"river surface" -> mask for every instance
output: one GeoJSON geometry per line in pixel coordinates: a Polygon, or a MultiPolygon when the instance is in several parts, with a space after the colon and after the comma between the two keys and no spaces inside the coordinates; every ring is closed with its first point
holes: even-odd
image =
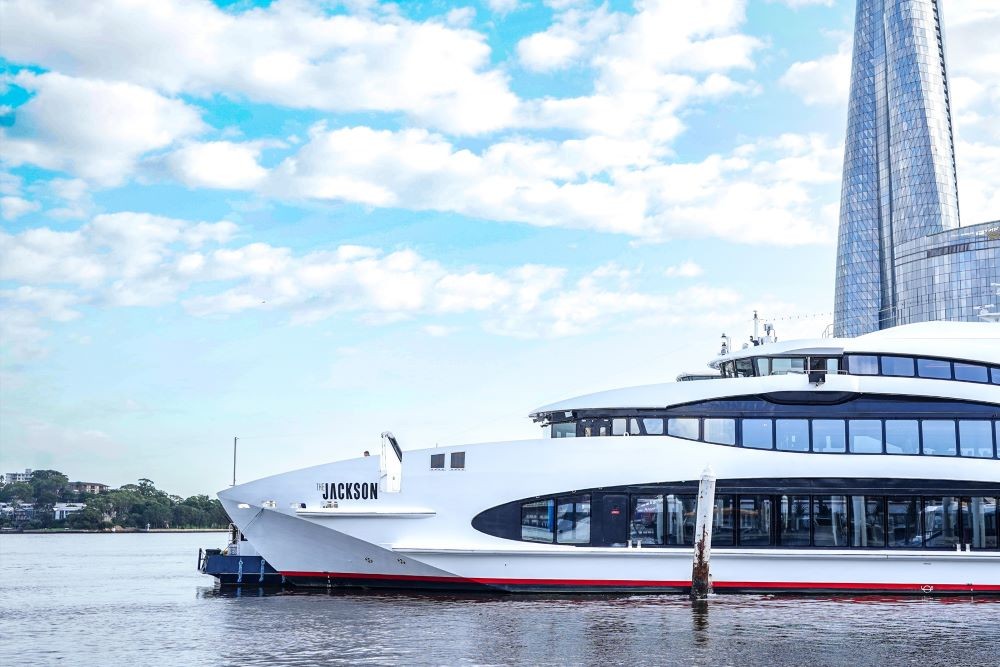
{"type": "Polygon", "coordinates": [[[695,609],[683,596],[479,596],[327,593],[219,593],[210,578],[196,572],[197,548],[224,546],[225,534],[151,534],[0,535],[0,665],[99,665],[115,667],[142,665],[618,665],[939,665],[1000,666],[1000,599],[828,598],[723,595],[712,599],[705,609],[695,609]]]}

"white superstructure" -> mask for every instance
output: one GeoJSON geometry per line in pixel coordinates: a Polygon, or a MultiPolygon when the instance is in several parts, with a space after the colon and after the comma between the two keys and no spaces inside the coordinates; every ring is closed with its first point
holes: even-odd
{"type": "Polygon", "coordinates": [[[717,358],[711,365],[724,377],[620,389],[583,396],[539,408],[530,415],[549,432],[545,439],[399,451],[391,434],[384,434],[382,454],[320,465],[239,485],[218,494],[235,523],[271,565],[298,585],[561,591],[679,591],[689,588],[697,480],[708,464],[718,477],[714,514],[712,573],[716,590],[891,591],[921,593],[1000,592],[997,504],[1000,493],[1000,327],[985,323],[929,323],[901,327],[856,338],[766,343],[717,358]]]}

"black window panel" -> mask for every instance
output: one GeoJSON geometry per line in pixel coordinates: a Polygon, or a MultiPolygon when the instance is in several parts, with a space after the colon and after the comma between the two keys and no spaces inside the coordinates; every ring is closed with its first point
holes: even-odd
{"type": "Polygon", "coordinates": [[[444,469],[445,465],[445,456],[442,452],[441,454],[432,454],[430,457],[430,465],[431,469],[444,469]]]}
{"type": "Polygon", "coordinates": [[[656,416],[677,417],[681,416],[758,417],[795,417],[810,418],[820,416],[824,418],[883,418],[890,415],[900,418],[945,417],[963,416],[985,418],[992,418],[1000,412],[998,406],[984,403],[920,397],[891,396],[848,395],[845,400],[823,405],[769,400],[765,397],[753,396],[718,399],[679,406],[657,412],[656,416]]]}
{"type": "Polygon", "coordinates": [[[779,516],[779,528],[780,546],[810,546],[810,532],[812,521],[810,506],[810,496],[802,495],[780,496],[778,504],[779,516]]]}
{"type": "Polygon", "coordinates": [[[734,508],[735,496],[722,494],[715,497],[715,506],[712,542],[713,546],[733,546],[735,542],[734,530],[737,518],[734,508]]]}
{"type": "Polygon", "coordinates": [[[663,546],[666,541],[666,518],[664,508],[664,496],[660,494],[637,494],[632,496],[630,524],[630,538],[646,546],[663,546]]]}
{"type": "Polygon", "coordinates": [[[954,362],[954,378],[958,380],[985,383],[989,381],[989,375],[987,367],[982,365],[954,362]]]}
{"type": "Polygon", "coordinates": [[[882,548],[886,546],[886,528],[884,496],[851,496],[851,532],[850,539],[852,547],[865,548],[882,548]]]}
{"type": "Polygon", "coordinates": [[[920,358],[917,361],[917,371],[919,376],[926,378],[951,379],[951,362],[945,360],[920,358]]]}
{"type": "Polygon", "coordinates": [[[554,503],[552,499],[525,502],[521,507],[521,541],[552,543],[554,536],[554,503]]]}
{"type": "Polygon", "coordinates": [[[942,548],[953,549],[959,544],[960,536],[959,514],[960,510],[959,498],[952,496],[923,498],[922,526],[924,543],[927,548],[942,548]]]}
{"type": "Polygon", "coordinates": [[[465,452],[454,452],[450,454],[450,467],[453,469],[465,469],[465,452]]]}
{"type": "Polygon", "coordinates": [[[625,494],[603,493],[595,493],[592,497],[592,518],[591,537],[593,546],[624,546],[627,542],[629,531],[629,496],[625,494]]]}

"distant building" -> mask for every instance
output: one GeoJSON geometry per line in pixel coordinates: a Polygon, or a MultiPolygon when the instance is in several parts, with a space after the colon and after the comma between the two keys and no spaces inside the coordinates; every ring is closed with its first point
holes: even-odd
{"type": "Polygon", "coordinates": [[[32,469],[25,469],[25,473],[11,472],[0,475],[0,483],[5,484],[30,482],[33,474],[32,469]]]}
{"type": "Polygon", "coordinates": [[[87,504],[81,503],[55,503],[53,506],[53,518],[58,521],[67,519],[70,514],[81,510],[85,508],[87,504]]]}
{"type": "Polygon", "coordinates": [[[75,481],[77,482],[72,482],[65,488],[68,492],[76,494],[86,493],[89,494],[100,494],[108,491],[109,486],[105,484],[91,482],[87,482],[75,481]]]}

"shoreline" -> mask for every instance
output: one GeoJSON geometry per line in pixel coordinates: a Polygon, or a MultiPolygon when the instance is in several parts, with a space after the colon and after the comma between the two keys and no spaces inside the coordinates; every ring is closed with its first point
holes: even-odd
{"type": "Polygon", "coordinates": [[[57,535],[60,534],[107,534],[111,535],[130,534],[159,533],[222,533],[227,532],[227,528],[185,528],[181,529],[153,529],[145,530],[141,529],[103,530],[61,529],[35,529],[13,530],[0,530],[0,535],[31,534],[57,535]]]}

